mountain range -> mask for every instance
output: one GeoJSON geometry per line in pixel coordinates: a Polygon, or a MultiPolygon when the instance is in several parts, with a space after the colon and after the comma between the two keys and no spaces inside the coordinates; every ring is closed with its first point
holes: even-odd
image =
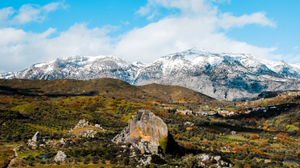
{"type": "Polygon", "coordinates": [[[75,56],[59,58],[53,61],[35,64],[25,70],[18,72],[8,72],[0,74],[0,79],[12,79],[16,78],[27,79],[43,79],[47,80],[64,79],[72,79],[87,80],[101,78],[115,78],[120,79],[134,85],[144,85],[152,83],[167,85],[176,85],[185,87],[202,93],[214,98],[228,101],[248,99],[256,97],[262,92],[267,91],[300,90],[300,64],[289,64],[283,61],[276,62],[259,59],[250,54],[238,53],[213,53],[200,49],[193,48],[185,51],[171,54],[162,57],[151,63],[145,63],[137,62],[131,63],[118,57],[110,55],[90,56],[75,56]]]}

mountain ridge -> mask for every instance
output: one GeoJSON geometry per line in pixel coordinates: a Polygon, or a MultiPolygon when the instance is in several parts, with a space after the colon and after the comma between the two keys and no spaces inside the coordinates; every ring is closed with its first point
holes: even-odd
{"type": "Polygon", "coordinates": [[[258,96],[261,92],[266,91],[299,90],[300,76],[300,65],[296,64],[291,64],[281,61],[278,62],[259,59],[250,54],[238,53],[214,53],[208,52],[202,49],[193,48],[188,50],[167,55],[159,58],[151,63],[145,63],[137,62],[131,63],[121,58],[112,55],[88,56],[75,56],[59,58],[53,61],[35,64],[25,70],[18,72],[9,72],[0,74],[0,78],[5,79],[21,78],[24,79],[44,79],[48,80],[61,79],[72,79],[87,80],[101,78],[113,78],[120,79],[134,85],[144,85],[152,83],[167,85],[176,85],[185,87],[202,93],[214,98],[225,100],[240,100],[252,98],[258,96]]]}

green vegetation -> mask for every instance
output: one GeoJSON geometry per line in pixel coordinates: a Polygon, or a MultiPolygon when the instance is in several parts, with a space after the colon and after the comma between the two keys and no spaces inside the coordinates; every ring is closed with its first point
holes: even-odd
{"type": "Polygon", "coordinates": [[[168,143],[168,137],[166,137],[162,138],[159,142],[159,145],[162,149],[164,154],[166,154],[166,151],[168,143]]]}
{"type": "MultiPolygon", "coordinates": [[[[223,160],[238,167],[299,167],[298,163],[282,161],[283,159],[300,160],[299,144],[300,140],[300,104],[298,95],[286,91],[275,97],[251,101],[237,102],[231,102],[219,101],[185,88],[174,86],[165,86],[154,84],[136,87],[122,81],[113,79],[100,79],[87,81],[67,80],[46,81],[42,80],[0,80],[0,164],[3,168],[14,155],[13,149],[21,144],[17,151],[18,155],[12,166],[17,167],[71,167],[135,167],[142,156],[141,151],[134,147],[125,146],[121,147],[112,143],[111,139],[125,128],[139,109],[149,110],[162,119],[168,126],[170,135],[159,142],[164,154],[163,156],[152,155],[151,167],[166,165],[170,167],[178,165],[182,167],[198,165],[197,154],[204,153],[216,156],[221,156],[223,160]],[[175,110],[208,111],[212,112],[225,111],[233,112],[235,115],[198,116],[193,113],[185,115],[175,110]],[[83,137],[82,133],[96,124],[100,124],[106,131],[98,131],[94,137],[83,137]],[[39,130],[43,140],[39,141],[36,148],[24,144],[39,130]],[[68,132],[82,119],[86,119],[91,123],[90,127],[74,129],[72,133],[68,132]],[[67,154],[67,160],[63,162],[54,162],[54,158],[59,149],[67,154]],[[256,109],[260,107],[268,107],[267,113],[262,109],[246,114],[250,110],[256,109]],[[60,139],[64,137],[65,145],[59,143],[60,139]],[[130,157],[133,151],[136,157],[130,157]],[[231,132],[236,130],[236,134],[231,132]]],[[[207,165],[217,164],[214,162],[207,162],[207,165]]]]}

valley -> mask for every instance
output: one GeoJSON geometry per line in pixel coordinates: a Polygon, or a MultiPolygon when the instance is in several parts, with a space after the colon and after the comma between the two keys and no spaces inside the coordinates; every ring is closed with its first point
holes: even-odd
{"type": "MultiPolygon", "coordinates": [[[[178,86],[151,84],[138,86],[132,85],[119,79],[101,78],[102,79],[84,80],[65,79],[57,80],[19,79],[0,80],[0,167],[29,167],[137,167],[218,167],[299,167],[300,153],[299,147],[300,143],[300,104],[300,91],[282,91],[261,95],[255,99],[242,101],[230,101],[218,100],[190,89],[178,86]],[[139,124],[139,118],[137,118],[143,110],[148,110],[147,115],[154,115],[165,124],[168,131],[168,139],[159,139],[159,151],[148,150],[151,140],[161,136],[144,132],[139,124]],[[112,141],[119,134],[130,124],[132,120],[136,121],[137,138],[130,139],[127,143],[116,143],[112,141]],[[150,143],[141,141],[140,137],[147,139],[150,143]],[[14,148],[18,155],[9,163],[15,154],[14,148]]],[[[145,124],[152,121],[146,117],[141,117],[145,119],[145,124]]]]}

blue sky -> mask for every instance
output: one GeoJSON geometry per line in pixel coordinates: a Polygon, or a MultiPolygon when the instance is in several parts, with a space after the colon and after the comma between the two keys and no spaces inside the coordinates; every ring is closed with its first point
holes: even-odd
{"type": "Polygon", "coordinates": [[[55,1],[25,0],[0,1],[0,72],[15,71],[20,71],[35,63],[53,60],[60,57],[75,55],[84,55],[93,56],[107,54],[115,55],[130,61],[150,62],[164,55],[189,49],[194,47],[203,48],[211,52],[217,52],[250,53],[259,58],[278,61],[283,60],[289,63],[300,63],[300,44],[299,39],[300,17],[300,11],[296,8],[300,6],[300,1],[296,0],[283,1],[279,0],[253,0],[249,1],[233,0],[125,0],[92,0],[88,1],[76,0],[55,1]]]}

